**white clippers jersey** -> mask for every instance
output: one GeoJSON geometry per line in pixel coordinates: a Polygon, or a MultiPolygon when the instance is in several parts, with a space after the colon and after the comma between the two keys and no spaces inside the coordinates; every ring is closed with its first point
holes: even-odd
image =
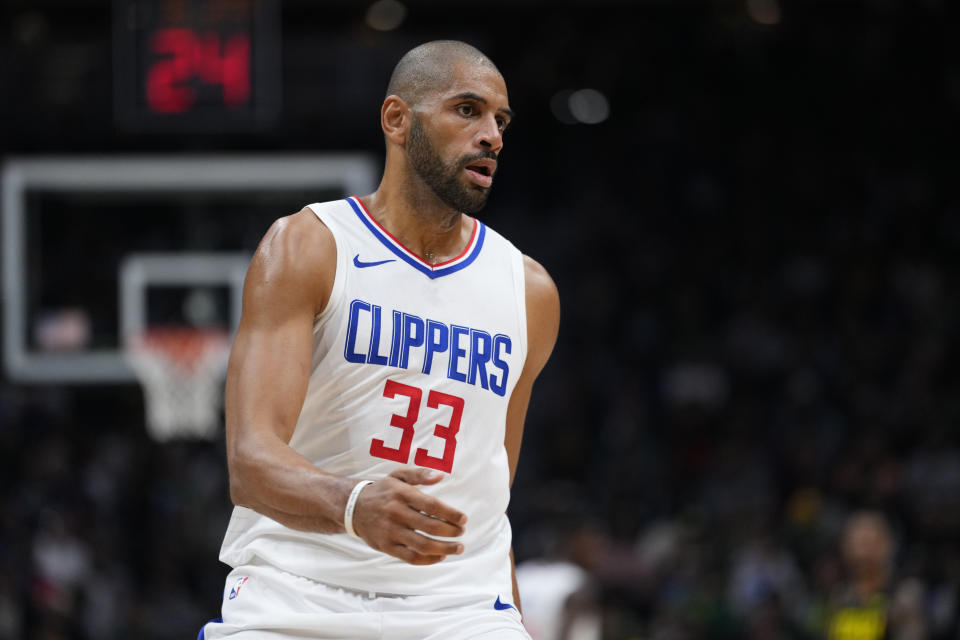
{"type": "Polygon", "coordinates": [[[345,534],[333,535],[295,531],[249,509],[235,507],[221,550],[221,561],[233,566],[262,561],[288,572],[344,588],[390,594],[426,595],[469,591],[513,598],[508,554],[512,536],[505,512],[509,498],[509,468],[504,443],[507,405],[525,360],[527,346],[524,271],[521,253],[507,240],[477,220],[466,250],[455,259],[432,267],[407,250],[372,218],[357,198],[309,205],[334,235],[337,249],[337,269],[330,301],[314,325],[312,367],[306,399],[289,445],[325,472],[358,479],[378,479],[405,465],[438,469],[447,475],[437,484],[419,488],[467,514],[463,553],[431,566],[413,566],[375,550],[345,534]]]}

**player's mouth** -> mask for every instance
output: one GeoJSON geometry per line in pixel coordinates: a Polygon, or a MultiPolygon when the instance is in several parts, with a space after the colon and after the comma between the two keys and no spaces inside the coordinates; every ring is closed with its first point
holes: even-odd
{"type": "Polygon", "coordinates": [[[481,187],[488,188],[492,185],[493,178],[497,164],[495,160],[489,159],[481,159],[470,162],[465,168],[470,180],[481,187]]]}

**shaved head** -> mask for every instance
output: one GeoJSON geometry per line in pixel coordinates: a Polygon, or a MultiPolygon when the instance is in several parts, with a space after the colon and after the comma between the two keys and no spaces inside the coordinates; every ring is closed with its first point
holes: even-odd
{"type": "Polygon", "coordinates": [[[496,67],[488,57],[476,48],[464,42],[452,40],[438,40],[425,43],[416,47],[405,54],[394,68],[387,89],[387,95],[396,95],[409,105],[413,106],[417,104],[428,94],[436,91],[448,85],[455,65],[462,62],[473,63],[486,66],[499,73],[496,67]]]}

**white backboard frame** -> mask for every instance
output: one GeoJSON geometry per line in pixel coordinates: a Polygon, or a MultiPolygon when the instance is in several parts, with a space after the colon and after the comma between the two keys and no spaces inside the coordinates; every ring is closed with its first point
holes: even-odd
{"type": "Polygon", "coordinates": [[[90,156],[13,158],[4,163],[0,179],[3,259],[3,338],[5,371],[12,381],[34,383],[92,383],[135,382],[135,375],[123,356],[122,347],[72,352],[37,352],[29,348],[28,334],[26,228],[26,193],[33,188],[59,192],[130,192],[140,190],[148,192],[228,191],[240,189],[338,189],[344,195],[369,193],[376,188],[379,167],[371,155],[359,153],[336,153],[317,155],[228,155],[90,156]]]}

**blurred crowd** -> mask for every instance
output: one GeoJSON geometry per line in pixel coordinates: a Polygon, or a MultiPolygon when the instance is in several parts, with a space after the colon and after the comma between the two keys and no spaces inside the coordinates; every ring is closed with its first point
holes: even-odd
{"type": "MultiPolygon", "coordinates": [[[[957,201],[940,198],[924,178],[891,175],[853,187],[877,190],[873,204],[811,213],[806,221],[759,210],[750,221],[763,229],[733,226],[726,217],[698,219],[683,231],[658,229],[657,216],[641,207],[593,220],[584,235],[604,240],[603,262],[582,262],[559,277],[566,313],[558,351],[538,389],[513,506],[519,559],[579,567],[583,580],[570,583],[588,591],[606,638],[957,638],[960,571],[960,438],[957,431],[956,300],[957,201]],[[563,478],[561,483],[542,483],[545,469],[563,478]],[[813,239],[802,230],[811,224],[823,227],[813,239]],[[607,224],[626,232],[617,242],[607,224]],[[937,215],[917,213],[941,206],[937,215]]],[[[583,238],[572,238],[551,257],[576,255],[583,238]]]]}
{"type": "Polygon", "coordinates": [[[229,513],[224,452],[219,444],[188,442],[160,445],[148,439],[139,406],[120,406],[131,393],[121,388],[104,389],[82,400],[46,388],[0,392],[0,455],[4,490],[0,496],[0,638],[42,640],[137,638],[194,638],[205,621],[218,616],[225,569],[216,558],[229,513]]]}
{"type": "MultiPolygon", "coordinates": [[[[578,351],[566,342],[549,370],[525,445],[567,473],[563,487],[539,485],[539,477],[523,469],[514,507],[519,557],[570,563],[582,569],[607,637],[694,638],[956,638],[960,559],[960,468],[954,366],[956,307],[950,297],[955,277],[937,254],[873,256],[850,244],[858,259],[844,263],[842,245],[835,255],[783,256],[782,265],[758,270],[730,261],[705,267],[700,284],[684,284],[668,265],[663,270],[667,292],[635,295],[633,309],[618,305],[611,315],[577,318],[580,306],[567,307],[567,322],[593,322],[593,336],[613,335],[607,347],[578,351]],[[870,611],[876,611],[877,630],[869,631],[870,611]]],[[[595,277],[582,290],[604,286],[595,277]]],[[[593,292],[598,302],[613,294],[593,292]]]]}
{"type": "Polygon", "coordinates": [[[948,60],[955,49],[932,24],[890,2],[886,7],[899,21],[807,23],[777,41],[738,42],[733,52],[712,41],[716,65],[695,53],[646,86],[627,128],[572,132],[558,141],[550,169],[575,178],[576,186],[538,191],[540,199],[506,214],[506,222],[537,216],[530,230],[517,223],[512,237],[545,238],[537,255],[557,277],[564,311],[559,347],[536,391],[511,509],[518,560],[533,578],[567,586],[565,593],[587,623],[570,627],[587,639],[594,621],[608,638],[957,638],[960,634],[960,446],[957,355],[960,202],[946,146],[957,141],[947,124],[960,105],[960,76],[948,60]],[[675,103],[682,83],[701,100],[675,103]],[[742,75],[728,73],[733,58],[742,75]]]}

